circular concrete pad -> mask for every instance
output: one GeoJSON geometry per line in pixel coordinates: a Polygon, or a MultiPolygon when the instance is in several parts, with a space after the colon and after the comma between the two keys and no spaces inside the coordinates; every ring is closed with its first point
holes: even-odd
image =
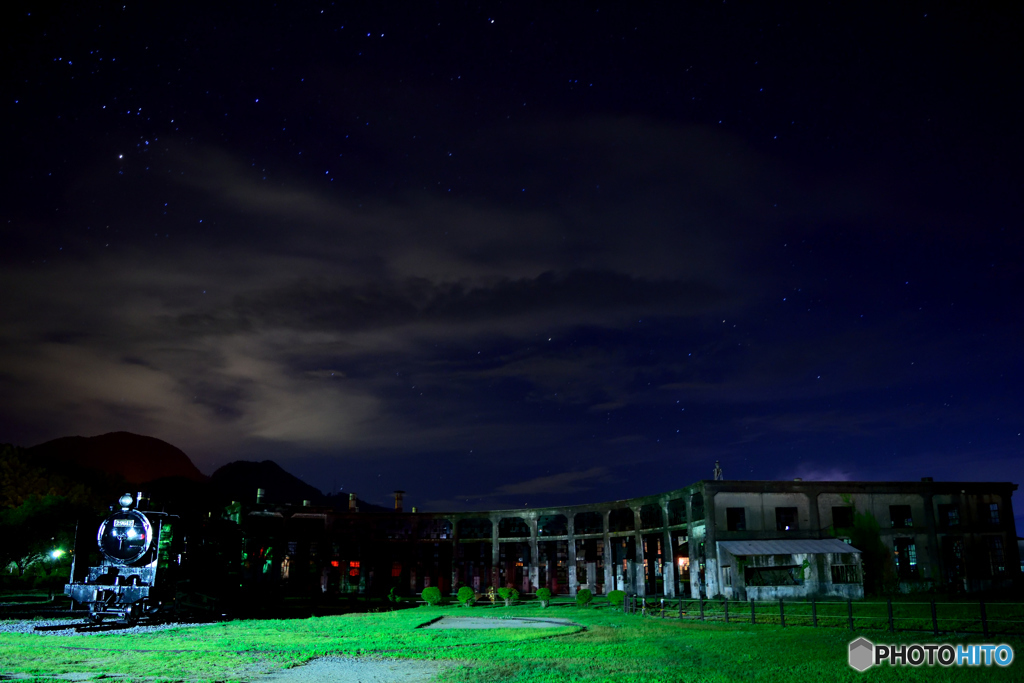
{"type": "Polygon", "coordinates": [[[507,628],[551,628],[565,626],[573,626],[578,624],[567,619],[551,618],[497,618],[475,617],[456,617],[446,616],[421,627],[428,629],[484,629],[507,628]]]}

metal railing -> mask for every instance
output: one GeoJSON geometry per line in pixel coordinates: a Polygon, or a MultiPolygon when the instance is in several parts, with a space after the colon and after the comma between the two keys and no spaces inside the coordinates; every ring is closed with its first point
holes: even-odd
{"type": "Polygon", "coordinates": [[[994,634],[1024,635],[1024,603],[973,601],[975,602],[899,601],[808,600],[744,601],[720,599],[694,599],[682,598],[648,599],[638,596],[626,596],[622,609],[628,614],[665,619],[762,625],[846,628],[850,630],[880,630],[914,632],[981,634],[987,637],[994,634]]]}

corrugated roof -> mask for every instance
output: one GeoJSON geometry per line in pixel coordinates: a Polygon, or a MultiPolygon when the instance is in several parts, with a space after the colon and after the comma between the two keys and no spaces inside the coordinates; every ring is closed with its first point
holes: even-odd
{"type": "Polygon", "coordinates": [[[720,541],[717,546],[735,556],[756,555],[792,554],[813,554],[862,552],[853,546],[838,539],[795,539],[720,541]]]}

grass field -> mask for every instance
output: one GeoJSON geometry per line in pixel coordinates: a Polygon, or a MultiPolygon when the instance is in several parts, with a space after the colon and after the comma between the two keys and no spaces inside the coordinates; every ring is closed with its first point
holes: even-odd
{"type": "MultiPolygon", "coordinates": [[[[508,608],[419,608],[401,611],[292,620],[239,621],[134,635],[107,633],[74,638],[0,633],[0,674],[30,674],[43,679],[65,673],[123,674],[122,680],[177,681],[250,681],[263,672],[293,666],[324,655],[369,656],[442,660],[451,663],[438,680],[456,683],[508,681],[516,682],[622,681],[652,683],[658,681],[1003,681],[1024,680],[1024,662],[1005,667],[877,667],[861,675],[847,666],[847,646],[856,635],[845,629],[691,622],[626,615],[606,607],[583,609],[561,605],[543,611],[536,604],[508,608]],[[548,629],[424,630],[416,627],[441,615],[556,617],[572,619],[583,626],[548,629]]],[[[863,634],[874,642],[985,642],[980,636],[934,638],[926,634],[892,634],[868,631],[863,634]]],[[[1024,640],[999,638],[1020,653],[1024,640]]]]}

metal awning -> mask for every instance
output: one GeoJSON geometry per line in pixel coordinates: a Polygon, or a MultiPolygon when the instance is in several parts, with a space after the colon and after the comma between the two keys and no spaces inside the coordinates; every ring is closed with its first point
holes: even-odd
{"type": "Polygon", "coordinates": [[[718,547],[735,556],[759,555],[794,554],[856,553],[861,553],[858,549],[838,539],[794,539],[721,541],[717,543],[718,547]]]}

